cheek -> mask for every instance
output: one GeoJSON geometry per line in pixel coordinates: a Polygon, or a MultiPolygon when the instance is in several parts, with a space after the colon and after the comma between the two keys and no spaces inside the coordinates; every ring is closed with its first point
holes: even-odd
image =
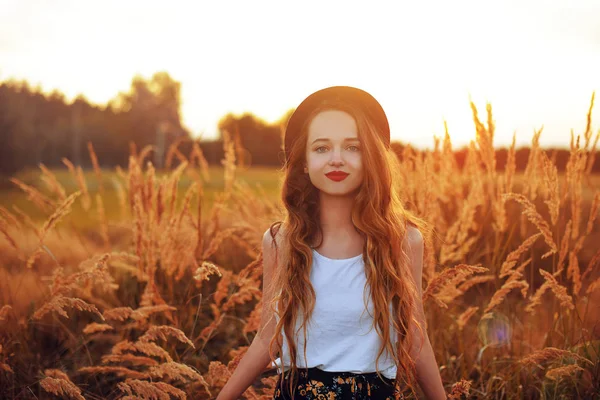
{"type": "Polygon", "coordinates": [[[310,155],[312,156],[307,157],[307,165],[309,168],[319,168],[323,166],[325,164],[327,164],[327,158],[323,156],[315,155],[310,155]]]}
{"type": "Polygon", "coordinates": [[[356,156],[350,158],[349,161],[353,167],[353,168],[358,169],[362,169],[363,165],[362,161],[362,157],[360,155],[356,155],[356,156]]]}

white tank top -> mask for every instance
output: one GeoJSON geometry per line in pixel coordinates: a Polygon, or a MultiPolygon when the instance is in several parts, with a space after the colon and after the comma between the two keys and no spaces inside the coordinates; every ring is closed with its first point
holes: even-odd
{"type": "MultiPolygon", "coordinates": [[[[372,302],[369,294],[362,254],[348,259],[332,259],[324,256],[312,249],[313,259],[310,277],[316,296],[314,309],[311,319],[307,325],[306,338],[306,361],[303,352],[304,335],[300,325],[300,315],[296,325],[297,363],[298,367],[316,367],[324,371],[361,373],[376,372],[375,362],[381,344],[381,340],[372,326],[372,302]],[[368,307],[365,309],[365,299],[368,307]]],[[[390,379],[394,379],[396,375],[396,367],[391,356],[385,349],[379,360],[378,367],[380,373],[390,379]]],[[[288,370],[290,365],[289,350],[285,336],[283,334],[283,356],[275,360],[270,367],[276,367],[281,374],[281,358],[283,358],[284,369],[288,370]]],[[[390,322],[390,329],[393,344],[397,339],[397,335],[390,322]]]]}

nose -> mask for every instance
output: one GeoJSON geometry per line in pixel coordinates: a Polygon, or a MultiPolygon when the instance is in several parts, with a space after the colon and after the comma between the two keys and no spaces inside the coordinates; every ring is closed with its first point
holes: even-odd
{"type": "Polygon", "coordinates": [[[334,149],[331,153],[332,155],[329,162],[330,165],[335,166],[343,165],[344,161],[341,155],[341,150],[339,149],[334,149]]]}

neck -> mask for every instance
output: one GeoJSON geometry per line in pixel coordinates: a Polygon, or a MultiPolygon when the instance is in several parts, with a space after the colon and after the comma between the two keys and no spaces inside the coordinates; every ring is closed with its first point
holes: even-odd
{"type": "Polygon", "coordinates": [[[354,203],[354,195],[348,196],[332,196],[322,192],[319,193],[320,213],[319,219],[321,227],[324,233],[355,232],[351,216],[354,203]]]}

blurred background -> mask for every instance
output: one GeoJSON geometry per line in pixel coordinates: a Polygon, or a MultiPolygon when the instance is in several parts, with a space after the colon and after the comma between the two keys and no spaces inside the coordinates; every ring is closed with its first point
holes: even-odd
{"type": "MultiPolygon", "coordinates": [[[[60,165],[63,156],[78,165],[91,166],[85,154],[87,141],[93,142],[102,166],[125,165],[131,141],[139,147],[156,144],[155,165],[161,167],[165,148],[179,137],[199,141],[210,164],[218,164],[222,158],[222,131],[228,129],[248,151],[247,162],[256,165],[280,166],[280,127],[294,107],[311,92],[330,85],[352,85],[368,90],[381,102],[389,116],[393,140],[422,149],[433,148],[433,136],[443,137],[445,120],[456,151],[476,138],[469,101],[481,108],[491,101],[496,121],[495,146],[508,147],[515,132],[517,147],[527,147],[535,130],[543,129],[540,146],[568,149],[571,129],[577,134],[583,132],[592,93],[600,88],[600,3],[594,0],[560,1],[432,1],[414,2],[372,1],[368,7],[360,1],[254,2],[230,1],[138,1],[2,0],[0,16],[0,170],[4,175],[42,163],[49,167],[60,165]]],[[[558,156],[561,170],[567,158],[558,156]]]]}

